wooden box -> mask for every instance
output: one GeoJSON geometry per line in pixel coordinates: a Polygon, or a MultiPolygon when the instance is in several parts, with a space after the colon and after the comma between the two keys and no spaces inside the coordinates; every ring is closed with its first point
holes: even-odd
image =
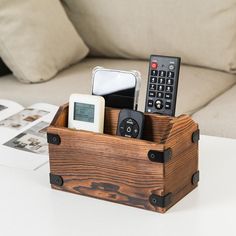
{"type": "Polygon", "coordinates": [[[48,129],[48,136],[50,163],[50,181],[52,188],[97,198],[123,204],[163,213],[196,187],[199,179],[198,162],[198,146],[199,134],[198,125],[187,115],[182,115],[178,117],[161,116],[154,114],[145,114],[144,140],[116,136],[116,131],[119,109],[106,108],[105,121],[105,134],[101,134],[85,131],[78,131],[67,128],[68,120],[68,103],[60,108],[51,125],[48,129]]]}

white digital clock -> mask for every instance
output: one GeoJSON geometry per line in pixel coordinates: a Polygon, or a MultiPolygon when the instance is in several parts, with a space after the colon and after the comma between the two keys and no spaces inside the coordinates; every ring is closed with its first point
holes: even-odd
{"type": "Polygon", "coordinates": [[[100,96],[81,94],[73,94],[70,96],[69,103],[69,108],[68,127],[74,129],[90,131],[101,133],[103,133],[104,125],[105,102],[104,98],[100,96]]]}

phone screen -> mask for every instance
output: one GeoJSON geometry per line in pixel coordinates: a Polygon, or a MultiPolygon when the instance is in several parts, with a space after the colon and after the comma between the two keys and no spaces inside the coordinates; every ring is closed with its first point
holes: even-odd
{"type": "Polygon", "coordinates": [[[107,107],[119,108],[122,109],[122,108],[133,109],[134,107],[134,102],[135,90],[135,86],[134,88],[118,91],[117,92],[105,95],[103,95],[107,107]]]}
{"type": "Polygon", "coordinates": [[[109,69],[98,69],[94,72],[93,83],[93,89],[92,94],[95,95],[103,96],[105,100],[105,104],[107,107],[120,108],[135,109],[136,107],[136,88],[137,80],[136,76],[132,73],[128,71],[121,71],[109,69]]]}

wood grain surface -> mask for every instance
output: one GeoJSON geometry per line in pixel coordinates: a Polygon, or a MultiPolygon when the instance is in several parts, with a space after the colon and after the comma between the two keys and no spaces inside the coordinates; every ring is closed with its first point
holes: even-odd
{"type": "Polygon", "coordinates": [[[60,145],[49,144],[50,168],[50,172],[63,178],[64,182],[63,186],[52,185],[53,188],[102,199],[154,211],[163,213],[197,186],[191,183],[192,176],[198,169],[198,144],[191,141],[192,133],[198,129],[198,125],[187,115],[176,117],[161,116],[152,114],[145,114],[145,125],[144,140],[133,139],[124,137],[116,136],[116,129],[119,111],[118,109],[106,108],[105,123],[105,134],[83,131],[77,131],[67,128],[68,118],[68,103],[60,108],[51,125],[48,129],[48,133],[58,134],[61,139],[60,145]],[[172,151],[172,157],[170,161],[164,164],[149,161],[147,154],[149,150],[163,151],[170,147],[172,151]],[[168,207],[162,208],[154,206],[148,201],[151,194],[155,194],[163,196],[171,192],[172,194],[171,204],[168,207]]]}

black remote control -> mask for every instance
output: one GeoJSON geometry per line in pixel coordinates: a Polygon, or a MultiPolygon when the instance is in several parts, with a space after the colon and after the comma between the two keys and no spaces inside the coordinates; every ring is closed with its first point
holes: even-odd
{"type": "Polygon", "coordinates": [[[174,116],[175,114],[176,101],[178,84],[180,66],[181,60],[179,57],[175,57],[155,55],[151,55],[149,65],[149,74],[148,78],[146,99],[145,112],[156,113],[166,115],[174,116]]]}
{"type": "Polygon", "coordinates": [[[139,140],[142,136],[144,123],[144,114],[141,112],[128,109],[122,109],[119,114],[117,131],[117,135],[122,136],[133,138],[139,138],[139,140]]]}

